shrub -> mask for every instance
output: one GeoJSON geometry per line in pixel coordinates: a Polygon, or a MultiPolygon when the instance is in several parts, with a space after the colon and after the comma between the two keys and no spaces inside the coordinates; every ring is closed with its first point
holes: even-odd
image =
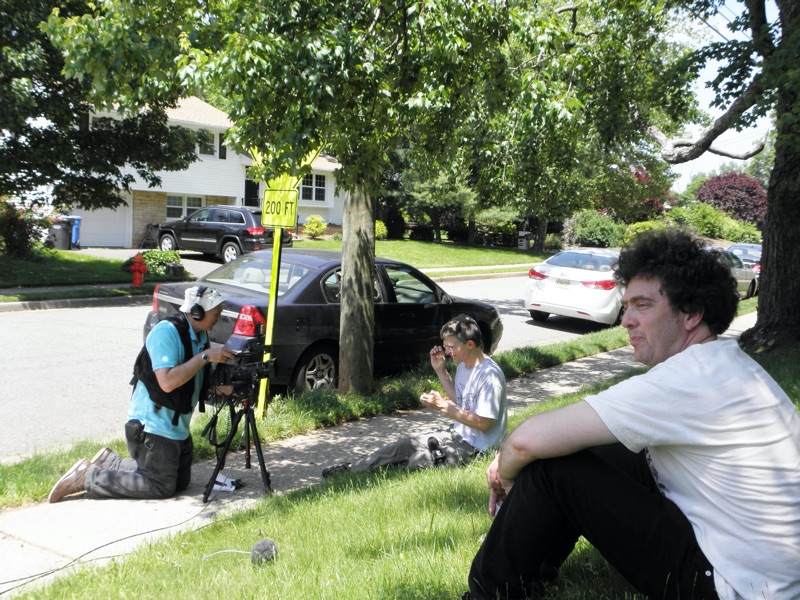
{"type": "Polygon", "coordinates": [[[685,207],[677,207],[671,210],[668,216],[670,220],[682,225],[687,225],[691,227],[697,235],[717,239],[724,239],[725,234],[726,222],[730,219],[725,213],[707,204],[700,202],[696,202],[685,207]]]}
{"type": "Polygon", "coordinates": [[[50,220],[40,215],[31,207],[19,207],[0,198],[0,250],[13,257],[22,258],[28,257],[33,254],[34,246],[42,237],[44,232],[50,225],[50,220]]]}
{"type": "Polygon", "coordinates": [[[546,235],[544,242],[544,248],[547,250],[553,250],[558,251],[563,248],[563,240],[558,234],[550,233],[546,235]]]}
{"type": "Polygon", "coordinates": [[[465,224],[455,224],[450,226],[445,230],[448,240],[455,243],[468,243],[469,239],[469,230],[465,224]]]}
{"type": "Polygon", "coordinates": [[[629,244],[640,234],[651,231],[655,229],[661,229],[665,228],[664,222],[649,221],[643,221],[641,222],[633,223],[627,226],[624,236],[623,241],[624,244],[629,244]]]}
{"type": "Polygon", "coordinates": [[[313,239],[325,234],[327,230],[327,224],[320,215],[309,215],[305,220],[303,227],[303,234],[313,239]]]}
{"type": "Polygon", "coordinates": [[[375,240],[386,240],[388,236],[388,231],[386,225],[380,220],[375,221],[375,240]]]}
{"type": "MultiPolygon", "coordinates": [[[[147,273],[153,275],[165,275],[167,264],[181,264],[180,254],[176,251],[147,250],[141,254],[147,269],[147,273]]],[[[132,262],[132,257],[124,262],[121,269],[128,272],[132,262]]]]}
{"type": "Polygon", "coordinates": [[[727,213],[735,219],[759,225],[763,224],[767,203],[767,195],[759,181],[742,173],[736,172],[729,172],[708,179],[697,191],[697,199],[727,213]]]}
{"type": "Polygon", "coordinates": [[[625,225],[616,222],[610,217],[593,210],[585,210],[574,215],[574,243],[582,246],[595,247],[617,247],[621,245],[625,231],[625,225]]]}
{"type": "Polygon", "coordinates": [[[413,227],[410,232],[409,239],[416,241],[434,241],[434,233],[433,228],[429,225],[425,224],[421,224],[413,227]]]}
{"type": "Polygon", "coordinates": [[[398,240],[403,239],[405,235],[406,225],[405,219],[401,211],[395,206],[393,205],[386,208],[382,213],[382,220],[387,228],[387,239],[398,240]]]}
{"type": "Polygon", "coordinates": [[[726,223],[724,239],[737,243],[752,243],[761,244],[761,234],[758,229],[754,224],[741,221],[730,218],[726,223]]]}

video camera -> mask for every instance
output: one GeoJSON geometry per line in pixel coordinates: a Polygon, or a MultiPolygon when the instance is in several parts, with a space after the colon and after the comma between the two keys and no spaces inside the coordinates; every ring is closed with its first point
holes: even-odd
{"type": "Polygon", "coordinates": [[[232,386],[235,393],[240,392],[249,387],[256,387],[260,380],[266,378],[275,378],[275,359],[265,362],[263,360],[263,354],[271,348],[266,345],[257,343],[253,338],[234,335],[226,342],[225,347],[229,349],[235,354],[235,358],[225,363],[218,363],[212,374],[211,381],[212,386],[232,386]]]}

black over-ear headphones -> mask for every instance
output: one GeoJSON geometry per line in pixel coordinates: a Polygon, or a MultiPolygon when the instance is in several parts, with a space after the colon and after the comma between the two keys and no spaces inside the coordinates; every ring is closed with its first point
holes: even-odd
{"type": "Polygon", "coordinates": [[[190,316],[195,320],[200,321],[205,317],[206,311],[200,303],[201,298],[208,288],[208,286],[200,286],[198,289],[195,300],[195,304],[191,307],[190,312],[190,316]]]}

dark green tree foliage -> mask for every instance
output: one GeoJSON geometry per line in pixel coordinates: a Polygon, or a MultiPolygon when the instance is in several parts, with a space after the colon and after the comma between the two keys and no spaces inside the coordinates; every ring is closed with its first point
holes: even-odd
{"type": "Polygon", "coordinates": [[[761,227],[766,213],[767,198],[766,193],[761,185],[757,180],[742,173],[730,172],[708,179],[704,185],[697,190],[697,198],[729,214],[735,218],[761,227]]]}
{"type": "Polygon", "coordinates": [[[342,164],[336,180],[345,193],[341,318],[340,361],[340,390],[368,391],[372,385],[374,202],[388,153],[413,136],[414,145],[433,156],[447,155],[460,145],[454,133],[476,94],[497,92],[496,79],[503,74],[503,57],[497,50],[508,33],[507,5],[487,0],[438,0],[432,3],[389,0],[210,1],[199,4],[193,0],[118,0],[97,4],[97,13],[74,19],[51,18],[48,29],[69,57],[69,75],[90,79],[94,98],[108,106],[118,102],[132,110],[173,99],[194,89],[224,89],[233,126],[226,138],[231,147],[259,152],[264,158],[252,174],[267,181],[276,174],[302,172],[306,156],[323,148],[342,164]]]}
{"type": "Polygon", "coordinates": [[[63,76],[64,59],[40,28],[55,6],[66,16],[82,15],[88,11],[86,2],[46,0],[0,0],[0,149],[0,195],[51,198],[57,206],[81,206],[88,209],[117,206],[123,203],[117,190],[127,189],[135,177],[122,171],[123,165],[130,165],[142,179],[152,186],[161,183],[154,171],[185,169],[194,159],[195,138],[190,131],[180,128],[169,128],[164,110],[170,104],[156,102],[140,113],[125,120],[95,119],[90,124],[89,117],[93,107],[87,100],[88,81],[63,76]]]}

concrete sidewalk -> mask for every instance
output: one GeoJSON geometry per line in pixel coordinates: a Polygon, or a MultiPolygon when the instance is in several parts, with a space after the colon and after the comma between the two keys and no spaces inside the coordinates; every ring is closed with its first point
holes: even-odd
{"type": "MultiPolygon", "coordinates": [[[[250,506],[265,498],[257,457],[254,450],[251,469],[245,471],[243,452],[229,453],[223,475],[245,481],[245,486],[234,492],[212,492],[208,503],[203,503],[202,496],[215,467],[213,460],[197,464],[193,467],[193,482],[187,491],[172,499],[155,501],[135,500],[89,500],[77,495],[55,504],[41,503],[0,512],[0,594],[13,594],[32,585],[39,585],[88,563],[97,564],[124,555],[144,543],[180,531],[201,527],[220,514],[250,506]]],[[[266,445],[263,450],[274,493],[281,494],[322,482],[321,471],[323,467],[350,460],[353,456],[373,450],[389,439],[422,431],[450,422],[432,410],[398,412],[391,415],[357,421],[266,445]]],[[[529,374],[509,381],[507,385],[509,409],[512,413],[549,397],[577,391],[584,386],[598,383],[638,367],[629,346],[529,374]]],[[[752,313],[735,320],[725,337],[736,337],[755,323],[756,315],[752,313]]]]}

